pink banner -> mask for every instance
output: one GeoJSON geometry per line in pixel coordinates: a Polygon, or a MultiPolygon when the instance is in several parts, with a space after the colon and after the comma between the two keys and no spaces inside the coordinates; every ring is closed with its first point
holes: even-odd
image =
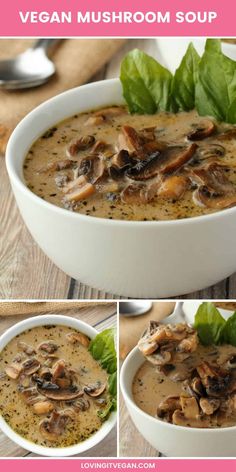
{"type": "Polygon", "coordinates": [[[1,36],[110,36],[131,36],[136,37],[157,36],[235,36],[236,31],[235,20],[236,0],[226,0],[222,1],[216,0],[157,0],[89,0],[85,2],[81,0],[23,0],[19,1],[9,0],[1,3],[0,28],[1,36]]]}
{"type": "Polygon", "coordinates": [[[161,458],[153,459],[131,459],[122,459],[80,459],[75,459],[12,459],[0,460],[1,472],[15,472],[16,469],[19,472],[32,472],[32,466],[34,471],[35,472],[42,472],[42,466],[44,471],[57,470],[57,472],[64,472],[68,467],[71,472],[90,472],[93,470],[107,470],[111,472],[118,470],[125,470],[136,469],[140,471],[163,472],[194,472],[199,472],[199,468],[208,472],[222,472],[222,470],[229,472],[234,472],[235,470],[236,461],[232,459],[203,459],[199,460],[187,459],[176,459],[174,460],[161,458]]]}

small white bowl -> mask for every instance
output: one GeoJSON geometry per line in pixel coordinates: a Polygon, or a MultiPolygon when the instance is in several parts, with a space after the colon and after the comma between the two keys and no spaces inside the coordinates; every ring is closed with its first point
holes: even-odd
{"type": "MultiPolygon", "coordinates": [[[[75,455],[76,454],[81,454],[99,443],[107,436],[116,423],[116,414],[114,411],[102,425],[100,429],[89,438],[78,444],[71,446],[62,448],[46,447],[31,442],[17,434],[5,421],[0,414],[0,427],[5,434],[13,441],[21,447],[34,453],[44,456],[62,457],[75,455]]],[[[74,318],[66,316],[49,314],[26,319],[14,325],[3,334],[0,338],[0,351],[17,335],[27,330],[37,326],[52,325],[64,325],[80,331],[92,339],[98,334],[97,330],[86,323],[74,318]]]]}
{"type": "Polygon", "coordinates": [[[135,374],[145,359],[136,346],[129,354],[122,365],[120,376],[120,381],[121,391],[128,411],[136,427],[142,436],[157,450],[166,456],[175,457],[236,457],[236,427],[208,429],[190,428],[170,424],[153,417],[141,410],[134,401],[132,393],[132,385],[135,374]]]}
{"type": "Polygon", "coordinates": [[[23,179],[23,164],[26,153],[37,138],[57,122],[78,113],[115,104],[123,104],[121,85],[118,78],[94,83],[70,90],[47,101],[28,114],[15,129],[8,143],[6,155],[7,169],[14,194],[22,216],[31,234],[41,248],[56,265],[70,276],[88,285],[127,297],[138,298],[166,298],[193,292],[214,284],[233,273],[236,268],[236,246],[235,242],[236,224],[236,207],[208,215],[187,219],[167,221],[130,221],[112,220],[83,215],[65,210],[43,200],[28,189],[23,179]]]}

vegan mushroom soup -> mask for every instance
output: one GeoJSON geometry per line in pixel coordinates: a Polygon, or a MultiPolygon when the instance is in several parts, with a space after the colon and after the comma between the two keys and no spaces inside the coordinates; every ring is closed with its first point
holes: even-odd
{"type": "Polygon", "coordinates": [[[107,382],[107,373],[92,356],[88,349],[90,339],[85,335],[66,326],[47,325],[30,329],[20,334],[10,341],[0,354],[0,414],[14,431],[26,439],[42,446],[53,447],[64,447],[74,445],[88,438],[100,428],[102,423],[99,413],[105,409],[108,401],[107,382]]]}
{"type": "Polygon", "coordinates": [[[138,346],[146,360],[136,373],[133,383],[133,396],[136,403],[143,411],[162,420],[176,425],[201,428],[227,427],[236,425],[236,347],[226,344],[215,346],[204,346],[199,343],[197,332],[187,324],[167,325],[162,325],[152,321],[146,333],[140,340],[138,346]]]}
{"type": "Polygon", "coordinates": [[[196,111],[175,113],[163,112],[152,115],[129,114],[125,107],[112,106],[97,111],[76,115],[51,128],[33,144],[26,157],[24,164],[24,175],[26,183],[30,190],[43,199],[60,207],[87,215],[113,219],[132,220],[164,220],[185,218],[207,214],[236,205],[236,127],[217,122],[207,117],[199,117],[196,111]]]}

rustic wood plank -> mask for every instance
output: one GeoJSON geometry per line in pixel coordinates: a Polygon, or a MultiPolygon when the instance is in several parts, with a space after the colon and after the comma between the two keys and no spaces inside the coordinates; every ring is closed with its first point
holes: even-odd
{"type": "MultiPolygon", "coordinates": [[[[109,327],[115,327],[117,322],[117,304],[115,303],[100,304],[96,302],[91,306],[76,309],[75,308],[65,311],[63,308],[63,313],[74,317],[86,322],[95,327],[100,332],[109,327]]],[[[88,451],[78,456],[81,457],[116,457],[117,453],[117,431],[115,427],[102,442],[88,451]]],[[[35,457],[36,455],[21,448],[9,439],[0,431],[0,457],[35,457]]],[[[26,316],[15,316],[0,317],[0,336],[7,329],[19,321],[26,318],[26,316]]],[[[67,305],[70,305],[69,300],[67,305]]],[[[5,302],[0,302],[2,304],[5,302]]]]}

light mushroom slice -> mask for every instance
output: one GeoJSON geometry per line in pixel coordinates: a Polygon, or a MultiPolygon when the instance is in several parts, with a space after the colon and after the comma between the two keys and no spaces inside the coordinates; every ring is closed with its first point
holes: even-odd
{"type": "Polygon", "coordinates": [[[51,442],[57,441],[58,437],[62,436],[64,434],[67,423],[68,423],[69,417],[68,415],[62,414],[56,411],[53,411],[49,419],[45,419],[40,422],[39,426],[39,430],[44,439],[51,442]]]}
{"type": "Polygon", "coordinates": [[[201,185],[207,187],[208,192],[212,193],[214,197],[221,195],[225,195],[235,193],[236,189],[235,185],[230,181],[226,175],[225,170],[228,169],[222,166],[215,162],[211,163],[211,162],[207,165],[196,168],[191,171],[191,175],[194,180],[201,185]]]}
{"type": "Polygon", "coordinates": [[[36,352],[34,348],[26,343],[22,341],[18,341],[17,344],[18,348],[22,351],[28,355],[32,355],[36,354],[36,352]]]}
{"type": "Polygon", "coordinates": [[[35,403],[34,404],[32,407],[34,413],[38,415],[42,415],[47,414],[53,411],[54,407],[53,403],[49,401],[39,401],[35,403]]]}
{"type": "Polygon", "coordinates": [[[230,208],[236,205],[236,188],[234,194],[216,196],[210,192],[206,186],[201,186],[196,190],[194,191],[193,198],[194,203],[200,206],[203,206],[207,208],[218,210],[230,208]]]}
{"type": "Polygon", "coordinates": [[[51,341],[44,341],[46,342],[42,342],[38,347],[38,350],[41,351],[43,351],[49,354],[53,354],[54,353],[58,350],[58,346],[55,342],[51,341]]]}
{"type": "Polygon", "coordinates": [[[215,123],[208,119],[204,119],[206,120],[203,120],[195,126],[193,128],[189,134],[187,136],[189,140],[193,140],[193,141],[197,140],[201,140],[206,138],[212,135],[216,128],[215,123]]]}
{"type": "Polygon", "coordinates": [[[196,418],[192,418],[190,419],[185,417],[184,413],[180,410],[175,410],[175,411],[172,416],[172,423],[179,426],[191,427],[200,428],[208,428],[214,426],[212,425],[217,425],[216,419],[209,416],[200,416],[196,418]]]}
{"type": "Polygon", "coordinates": [[[104,382],[104,384],[99,381],[94,384],[91,384],[84,387],[84,392],[88,395],[92,397],[97,397],[101,395],[105,390],[106,389],[106,385],[104,382]]]}
{"type": "Polygon", "coordinates": [[[74,344],[81,344],[85,347],[87,348],[89,346],[90,342],[90,341],[89,337],[84,334],[80,332],[71,332],[66,335],[67,340],[71,343],[74,344]]]}
{"type": "Polygon", "coordinates": [[[39,174],[43,173],[60,171],[63,170],[72,168],[78,162],[69,159],[59,160],[61,161],[51,162],[46,165],[48,166],[46,166],[42,168],[38,171],[39,174]]]}
{"type": "Polygon", "coordinates": [[[205,143],[201,147],[200,145],[197,151],[197,155],[200,159],[201,160],[207,160],[222,157],[225,155],[225,147],[219,144],[213,143],[207,143],[209,142],[205,143]]]}
{"type": "Polygon", "coordinates": [[[93,115],[88,118],[84,124],[84,126],[98,126],[103,124],[106,120],[104,116],[102,115],[96,115],[98,116],[93,115]]]}
{"type": "Polygon", "coordinates": [[[16,363],[12,363],[11,365],[6,366],[5,371],[5,372],[7,375],[9,377],[14,380],[16,380],[19,376],[22,371],[22,365],[20,365],[16,363]]]}
{"type": "Polygon", "coordinates": [[[75,139],[70,142],[68,147],[66,151],[68,157],[73,157],[77,155],[80,151],[83,151],[88,149],[94,145],[95,141],[95,137],[90,135],[85,135],[87,136],[83,136],[77,139],[75,139]]]}
{"type": "Polygon", "coordinates": [[[161,351],[161,350],[159,351],[155,351],[153,354],[146,356],[147,360],[154,365],[159,366],[164,366],[162,365],[170,364],[172,360],[172,355],[170,352],[166,351],[161,351]]]}
{"type": "Polygon", "coordinates": [[[130,184],[125,187],[122,191],[120,195],[121,200],[125,203],[132,204],[146,203],[151,201],[155,198],[159,184],[157,180],[156,182],[147,185],[145,184],[130,184]]]}
{"type": "Polygon", "coordinates": [[[185,417],[188,419],[196,419],[200,416],[199,415],[200,412],[198,403],[195,397],[190,397],[180,396],[180,404],[185,417]]]}
{"type": "Polygon", "coordinates": [[[204,414],[208,415],[212,415],[220,406],[220,402],[221,403],[219,399],[211,398],[201,398],[199,402],[200,404],[200,406],[204,414]]]}
{"type": "Polygon", "coordinates": [[[75,181],[70,182],[63,188],[63,192],[66,194],[64,198],[65,198],[65,201],[72,202],[70,201],[75,201],[83,200],[89,197],[95,192],[95,188],[94,185],[88,182],[85,176],[81,175],[81,176],[74,180],[75,181]]]}
{"type": "Polygon", "coordinates": [[[174,175],[170,177],[166,179],[165,179],[158,190],[158,196],[162,198],[169,199],[179,200],[185,193],[189,187],[190,183],[189,178],[185,176],[176,176],[174,175]]]}
{"type": "Polygon", "coordinates": [[[29,376],[33,374],[39,370],[41,366],[40,362],[35,358],[31,358],[29,359],[28,359],[22,363],[22,370],[24,374],[29,376]]]}
{"type": "Polygon", "coordinates": [[[175,410],[179,409],[181,408],[180,401],[180,397],[178,396],[169,396],[163,400],[159,405],[157,409],[157,416],[162,419],[164,419],[170,422],[172,421],[172,416],[175,410]]]}

